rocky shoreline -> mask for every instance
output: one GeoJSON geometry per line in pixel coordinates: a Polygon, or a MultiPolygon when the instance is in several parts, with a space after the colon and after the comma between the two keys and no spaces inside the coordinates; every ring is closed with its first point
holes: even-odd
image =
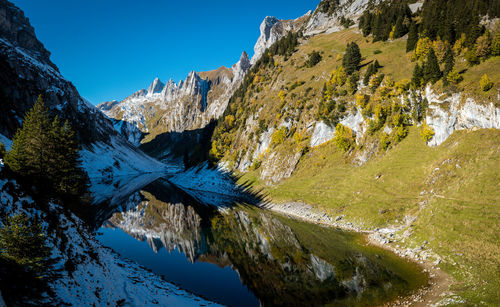
{"type": "Polygon", "coordinates": [[[448,291],[453,280],[450,276],[441,270],[438,266],[442,261],[440,256],[426,248],[426,242],[421,246],[412,249],[407,247],[403,246],[404,239],[412,235],[408,228],[415,221],[416,217],[407,216],[403,225],[396,227],[369,229],[346,220],[343,215],[332,217],[320,209],[306,203],[294,202],[288,202],[284,203],[269,203],[263,204],[259,207],[275,212],[312,223],[316,224],[365,234],[367,239],[367,243],[389,250],[403,258],[416,262],[429,277],[429,284],[408,297],[400,298],[387,306],[439,306],[446,305],[451,300],[456,299],[452,293],[448,291]]]}

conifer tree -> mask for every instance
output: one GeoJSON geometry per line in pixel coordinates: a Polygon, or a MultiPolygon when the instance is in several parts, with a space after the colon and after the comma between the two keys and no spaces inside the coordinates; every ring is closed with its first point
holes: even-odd
{"type": "Polygon", "coordinates": [[[444,58],[444,62],[443,79],[443,83],[446,87],[449,83],[447,78],[449,74],[453,69],[454,65],[454,60],[453,55],[450,49],[448,48],[446,52],[444,58]]]}
{"type": "Polygon", "coordinates": [[[23,127],[17,131],[14,137],[11,151],[6,158],[6,162],[13,171],[27,176],[31,176],[38,180],[46,176],[47,166],[51,148],[49,140],[49,131],[51,131],[51,124],[49,119],[48,110],[45,106],[40,95],[32,109],[27,112],[23,121],[23,127]]]}
{"type": "Polygon", "coordinates": [[[408,52],[414,50],[418,41],[418,32],[416,24],[413,22],[412,22],[409,30],[406,48],[406,52],[408,52]]]}
{"type": "Polygon", "coordinates": [[[343,66],[345,70],[346,74],[350,75],[351,74],[355,71],[359,69],[359,65],[361,61],[361,55],[359,47],[355,42],[351,42],[353,43],[348,43],[347,46],[346,52],[343,58],[343,66]]]}
{"type": "Polygon", "coordinates": [[[52,192],[58,194],[78,196],[84,193],[87,187],[87,175],[79,165],[79,147],[74,133],[67,120],[62,127],[57,115],[51,123],[49,116],[48,109],[44,104],[43,100],[40,95],[33,108],[26,113],[22,128],[18,129],[13,139],[12,148],[6,157],[6,162],[10,169],[22,177],[32,181],[37,188],[45,192],[52,192]]]}
{"type": "Polygon", "coordinates": [[[422,67],[417,63],[413,71],[411,82],[412,83],[414,87],[418,88],[422,85],[421,84],[423,78],[423,74],[422,67]]]}
{"type": "Polygon", "coordinates": [[[429,81],[434,84],[436,82],[441,78],[442,74],[439,67],[438,60],[432,47],[427,55],[427,59],[425,63],[423,65],[423,70],[424,80],[425,82],[429,82],[429,81]]]}
{"type": "Polygon", "coordinates": [[[407,30],[403,23],[403,16],[400,15],[397,19],[394,30],[394,39],[400,38],[406,34],[407,30]]]}
{"type": "Polygon", "coordinates": [[[26,214],[22,213],[7,218],[2,229],[0,227],[0,255],[12,259],[21,265],[26,266],[30,269],[41,274],[45,272],[46,261],[50,254],[50,252],[45,242],[45,238],[40,224],[35,220],[31,221],[26,214]]]}

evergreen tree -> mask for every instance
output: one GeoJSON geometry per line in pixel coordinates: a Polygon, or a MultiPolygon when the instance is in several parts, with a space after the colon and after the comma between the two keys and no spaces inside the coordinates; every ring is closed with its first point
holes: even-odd
{"type": "Polygon", "coordinates": [[[450,49],[448,48],[446,52],[444,58],[444,62],[443,79],[443,83],[446,87],[448,84],[448,78],[447,78],[449,74],[453,69],[454,65],[454,60],[453,55],[450,49]]]}
{"type": "Polygon", "coordinates": [[[78,196],[83,194],[87,188],[87,175],[79,165],[79,146],[76,140],[74,132],[67,121],[61,126],[58,116],[51,123],[47,107],[46,108],[43,101],[40,95],[33,108],[27,112],[23,121],[23,126],[16,133],[13,139],[12,148],[6,157],[6,163],[10,169],[22,177],[32,182],[42,192],[61,194],[70,196],[78,196]]]}
{"type": "Polygon", "coordinates": [[[375,62],[369,65],[363,79],[363,83],[366,87],[369,84],[370,78],[373,75],[377,73],[378,69],[380,66],[377,60],[375,62]]]}
{"type": "Polygon", "coordinates": [[[359,27],[362,30],[363,36],[368,36],[371,32],[371,27],[373,16],[369,11],[370,10],[365,10],[365,11],[361,17],[360,16],[359,27]]]}
{"type": "Polygon", "coordinates": [[[442,74],[438,62],[438,60],[432,47],[427,55],[427,59],[425,63],[423,65],[423,70],[424,80],[425,82],[429,82],[429,81],[434,84],[436,82],[441,78],[442,74]]]}
{"type": "Polygon", "coordinates": [[[361,55],[359,47],[355,42],[351,42],[353,43],[348,43],[347,46],[346,52],[343,58],[343,65],[345,70],[348,75],[352,74],[355,71],[359,69],[359,65],[361,61],[361,55]]]}
{"type": "Polygon", "coordinates": [[[404,36],[407,32],[407,30],[403,23],[403,16],[400,15],[397,20],[395,25],[394,32],[394,39],[400,38],[400,37],[404,36]]]}
{"type": "Polygon", "coordinates": [[[47,280],[53,276],[51,268],[50,250],[46,244],[46,239],[40,223],[36,220],[30,219],[26,214],[22,213],[14,216],[7,217],[0,229],[0,286],[7,305],[18,306],[25,306],[28,301],[40,299],[42,293],[46,293],[48,287],[47,280]]]}
{"type": "Polygon", "coordinates": [[[58,160],[54,161],[58,166],[56,169],[55,178],[57,183],[56,190],[61,191],[62,193],[76,196],[84,194],[87,188],[87,175],[80,165],[79,145],[76,139],[75,133],[67,120],[61,127],[54,123],[54,131],[59,131],[59,134],[54,138],[58,142],[57,144],[58,160]]]}
{"type": "Polygon", "coordinates": [[[419,88],[422,84],[423,74],[422,67],[417,63],[413,71],[411,82],[414,87],[419,88]]]}
{"type": "Polygon", "coordinates": [[[3,228],[0,228],[0,251],[2,257],[10,258],[19,264],[25,266],[34,271],[43,274],[46,268],[47,260],[50,254],[50,250],[46,245],[45,238],[40,224],[36,220],[31,222],[26,214],[22,213],[7,218],[3,228]]]}
{"type": "Polygon", "coordinates": [[[413,21],[410,26],[410,30],[409,30],[406,48],[406,52],[408,52],[414,50],[418,41],[418,32],[416,24],[413,21]]]}
{"type": "Polygon", "coordinates": [[[51,124],[49,119],[48,110],[45,106],[40,95],[32,109],[27,112],[23,121],[23,127],[17,131],[14,137],[11,151],[6,158],[6,162],[13,171],[24,175],[32,177],[42,183],[42,178],[46,177],[46,173],[48,161],[52,147],[49,138],[49,133],[51,130],[51,124]]]}

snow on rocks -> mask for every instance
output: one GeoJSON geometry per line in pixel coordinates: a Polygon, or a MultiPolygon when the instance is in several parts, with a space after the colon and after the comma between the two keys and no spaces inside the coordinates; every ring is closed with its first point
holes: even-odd
{"type": "Polygon", "coordinates": [[[2,143],[5,147],[5,149],[10,150],[10,149],[12,145],[12,141],[8,138],[1,134],[0,135],[0,143],[2,143]]]}
{"type": "Polygon", "coordinates": [[[46,211],[40,210],[37,204],[28,196],[23,193],[15,182],[11,180],[9,186],[6,179],[0,179],[0,197],[2,205],[1,210],[3,214],[10,215],[23,212],[30,216],[37,216],[43,221],[48,221],[47,215],[57,216],[58,231],[50,231],[47,222],[42,223],[43,228],[47,232],[47,244],[52,249],[51,258],[55,259],[54,270],[60,270],[58,278],[49,284],[54,295],[50,297],[46,296],[40,304],[47,305],[96,306],[113,305],[150,306],[154,305],[165,306],[215,306],[216,304],[198,297],[164,280],[159,276],[144,269],[134,262],[122,259],[111,250],[102,246],[79,218],[63,209],[58,205],[51,203],[46,211]],[[65,268],[74,267],[71,273],[65,268]],[[73,264],[68,267],[68,262],[73,264]]]}
{"type": "Polygon", "coordinates": [[[198,166],[191,168],[184,172],[175,175],[168,180],[202,203],[222,207],[229,205],[235,200],[239,199],[243,196],[241,187],[235,184],[233,179],[228,172],[226,172],[219,168],[210,168],[206,162],[198,166]]]}
{"type": "Polygon", "coordinates": [[[141,173],[166,172],[168,171],[167,165],[164,164],[137,150],[127,143],[122,142],[118,139],[112,139],[109,144],[98,142],[80,151],[80,155],[82,159],[82,166],[87,172],[90,178],[92,185],[103,178],[111,178],[119,176],[130,175],[141,173]]]}

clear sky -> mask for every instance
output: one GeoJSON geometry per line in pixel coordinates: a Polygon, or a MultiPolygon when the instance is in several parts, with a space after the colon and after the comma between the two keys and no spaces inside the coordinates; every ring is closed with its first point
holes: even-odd
{"type": "Polygon", "coordinates": [[[171,78],[177,81],[185,79],[190,70],[202,71],[211,70],[224,65],[229,67],[238,60],[243,50],[252,55],[254,45],[260,33],[259,26],[265,16],[275,16],[281,19],[294,19],[315,8],[320,0],[255,0],[251,1],[223,0],[201,1],[145,0],[10,0],[23,10],[35,29],[36,35],[52,54],[51,59],[59,68],[63,76],[74,83],[81,95],[95,104],[108,100],[120,100],[137,90],[147,87],[154,78],[158,77],[164,82],[171,78]]]}

